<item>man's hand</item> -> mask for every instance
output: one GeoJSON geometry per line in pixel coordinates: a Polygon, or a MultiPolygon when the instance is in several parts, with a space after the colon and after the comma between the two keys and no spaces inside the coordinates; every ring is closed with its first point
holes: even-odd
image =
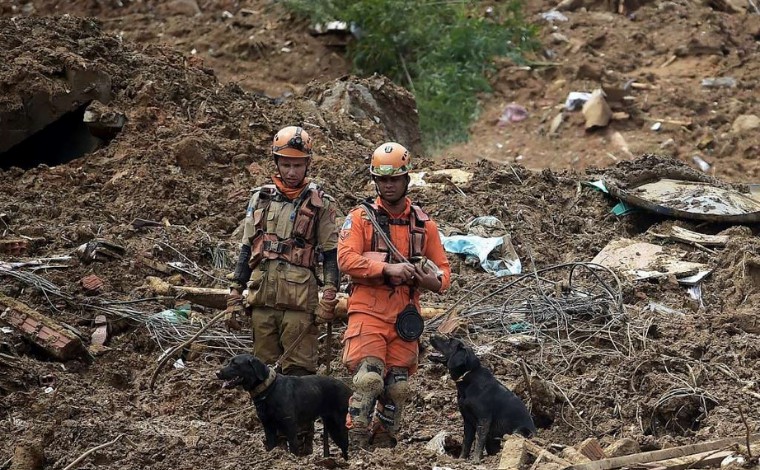
{"type": "Polygon", "coordinates": [[[238,319],[238,315],[244,311],[243,298],[239,292],[233,289],[227,297],[227,307],[225,311],[224,321],[228,330],[236,330],[238,331],[242,329],[242,325],[238,319]]]}
{"type": "Polygon", "coordinates": [[[322,297],[320,300],[315,313],[316,315],[316,321],[319,323],[328,323],[333,321],[335,317],[335,308],[338,302],[336,290],[337,289],[330,287],[323,289],[322,297]]]}
{"type": "Polygon", "coordinates": [[[385,264],[383,268],[383,273],[390,281],[391,285],[399,285],[408,283],[415,279],[415,270],[414,266],[408,263],[400,263],[396,264],[385,264]]]}
{"type": "Polygon", "coordinates": [[[414,277],[419,287],[435,292],[439,292],[441,288],[442,284],[441,280],[435,270],[427,266],[423,263],[414,266],[415,272],[414,277]]]}

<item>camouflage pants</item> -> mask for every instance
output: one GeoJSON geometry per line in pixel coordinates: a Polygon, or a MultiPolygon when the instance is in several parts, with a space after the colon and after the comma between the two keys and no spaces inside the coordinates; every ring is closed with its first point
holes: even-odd
{"type": "Polygon", "coordinates": [[[253,354],[266,364],[273,365],[283,353],[287,349],[296,341],[304,328],[310,329],[291,353],[282,361],[282,373],[288,375],[304,375],[304,373],[312,374],[316,373],[318,354],[317,328],[313,323],[313,314],[308,312],[289,310],[282,310],[266,307],[253,307],[251,317],[254,345],[253,354]]]}

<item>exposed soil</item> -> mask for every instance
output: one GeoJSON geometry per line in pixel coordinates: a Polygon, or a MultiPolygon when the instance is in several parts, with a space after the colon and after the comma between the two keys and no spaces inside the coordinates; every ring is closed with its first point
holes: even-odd
{"type": "MultiPolygon", "coordinates": [[[[591,436],[607,445],[624,436],[634,439],[645,450],[744,434],[740,407],[754,433],[760,422],[757,381],[760,355],[760,249],[754,228],[676,221],[642,212],[618,218],[609,212],[617,201],[580,183],[605,177],[626,184],[663,172],[717,183],[748,182],[757,175],[758,130],[731,133],[735,117],[757,112],[759,14],[715,12],[711,7],[681,2],[655,2],[623,15],[604,12],[601,4],[567,14],[571,21],[541,28],[542,42],[558,52],[555,65],[528,71],[505,65],[493,80],[497,91],[472,129],[472,141],[418,162],[425,171],[457,167],[475,174],[470,183],[413,189],[412,195],[448,230],[461,229],[473,216],[492,215],[504,221],[526,272],[557,264],[591,260],[610,240],[624,237],[661,244],[651,232],[662,233],[673,223],[705,233],[730,235],[729,245],[711,252],[684,245],[690,260],[708,264],[714,271],[702,284],[701,304],[673,279],[637,283],[622,278],[624,321],[610,325],[610,339],[554,345],[493,331],[467,335],[496,376],[527,401],[540,425],[537,443],[574,445],[591,436]],[[630,78],[657,88],[634,90],[629,119],[614,122],[608,131],[585,133],[580,113],[568,113],[556,137],[542,135],[569,90],[588,91],[598,82],[620,86],[630,78]],[[514,100],[532,113],[525,122],[496,126],[502,107],[514,100]],[[701,89],[702,77],[732,75],[740,84],[731,89],[701,89]],[[621,132],[637,159],[629,160],[607,142],[612,131],[621,132]],[[654,132],[647,116],[692,122],[654,132]],[[697,150],[713,167],[708,176],[692,168],[691,157],[697,150]],[[676,145],[668,149],[682,161],[642,153],[667,153],[659,145],[671,137],[676,145]],[[551,44],[555,31],[568,36],[570,45],[551,44]],[[649,308],[652,301],[678,311],[668,314],[649,308]],[[529,387],[520,363],[532,374],[529,387]]],[[[71,2],[3,2],[0,12],[0,118],[21,120],[29,103],[58,116],[75,96],[81,105],[98,98],[108,111],[127,116],[122,131],[95,151],[67,163],[0,170],[0,240],[27,237],[25,253],[0,253],[0,263],[67,255],[97,236],[125,246],[126,254],[119,259],[34,271],[59,288],[62,296],[47,296],[19,277],[1,276],[0,291],[77,330],[89,345],[98,301],[126,301],[145,317],[184,302],[157,298],[145,279],[155,275],[175,284],[221,288],[237,248],[237,229],[251,188],[264,182],[272,169],[267,152],[272,132],[291,122],[304,122],[318,144],[311,174],[335,197],[344,213],[368,193],[365,157],[376,142],[392,137],[419,146],[414,119],[395,123],[389,110],[414,116],[412,96],[383,79],[345,77],[349,67],[330,37],[311,37],[304,25],[268,2],[131,2],[82,0],[71,2]],[[105,283],[99,294],[86,293],[79,280],[93,273],[105,283]],[[185,264],[164,274],[150,267],[151,262],[185,264]],[[160,222],[159,226],[135,227],[135,218],[160,222]],[[107,88],[79,86],[91,82],[107,88]]],[[[245,393],[221,389],[213,374],[230,351],[210,348],[186,359],[186,368],[163,371],[152,394],[147,385],[162,351],[174,342],[157,342],[145,323],[111,316],[111,339],[92,361],[56,362],[12,332],[0,331],[0,413],[0,465],[17,452],[13,468],[36,468],[40,449],[48,469],[62,469],[88,449],[124,434],[123,439],[85,459],[78,468],[330,468],[316,456],[296,458],[278,449],[266,454],[260,425],[245,393]]],[[[488,456],[480,467],[455,459],[461,440],[461,419],[456,408],[455,389],[444,368],[425,359],[412,382],[416,391],[399,446],[351,456],[351,468],[494,468],[499,456],[488,456]],[[424,449],[426,443],[442,429],[451,434],[445,456],[424,449]]],[[[452,255],[453,287],[444,297],[427,296],[423,301],[448,306],[473,290],[484,295],[505,284],[452,255]]],[[[526,6],[531,17],[551,5],[532,2],[526,6]]],[[[350,378],[333,354],[335,375],[350,378]]],[[[214,310],[192,307],[204,319],[217,314],[214,310]]]]}

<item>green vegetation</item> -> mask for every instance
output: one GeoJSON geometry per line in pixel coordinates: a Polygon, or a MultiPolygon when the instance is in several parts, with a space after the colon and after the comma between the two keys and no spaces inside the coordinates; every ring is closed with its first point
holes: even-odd
{"type": "Polygon", "coordinates": [[[359,39],[351,43],[348,52],[355,71],[358,75],[383,74],[412,91],[416,98],[423,138],[427,147],[433,149],[455,142],[467,141],[469,124],[476,118],[478,110],[477,93],[491,91],[487,77],[494,57],[507,56],[520,63],[522,53],[535,47],[534,29],[526,24],[521,16],[519,0],[499,1],[488,16],[482,2],[464,1],[398,0],[286,0],[285,4],[294,12],[316,23],[337,20],[359,27],[359,39]]]}

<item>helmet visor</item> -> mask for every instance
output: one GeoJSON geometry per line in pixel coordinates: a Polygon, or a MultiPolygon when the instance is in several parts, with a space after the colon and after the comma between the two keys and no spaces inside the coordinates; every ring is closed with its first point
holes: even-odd
{"type": "Polygon", "coordinates": [[[396,167],[393,165],[381,165],[377,166],[370,166],[370,174],[377,176],[391,176],[407,174],[410,169],[411,169],[411,165],[405,165],[400,167],[396,167]]]}

